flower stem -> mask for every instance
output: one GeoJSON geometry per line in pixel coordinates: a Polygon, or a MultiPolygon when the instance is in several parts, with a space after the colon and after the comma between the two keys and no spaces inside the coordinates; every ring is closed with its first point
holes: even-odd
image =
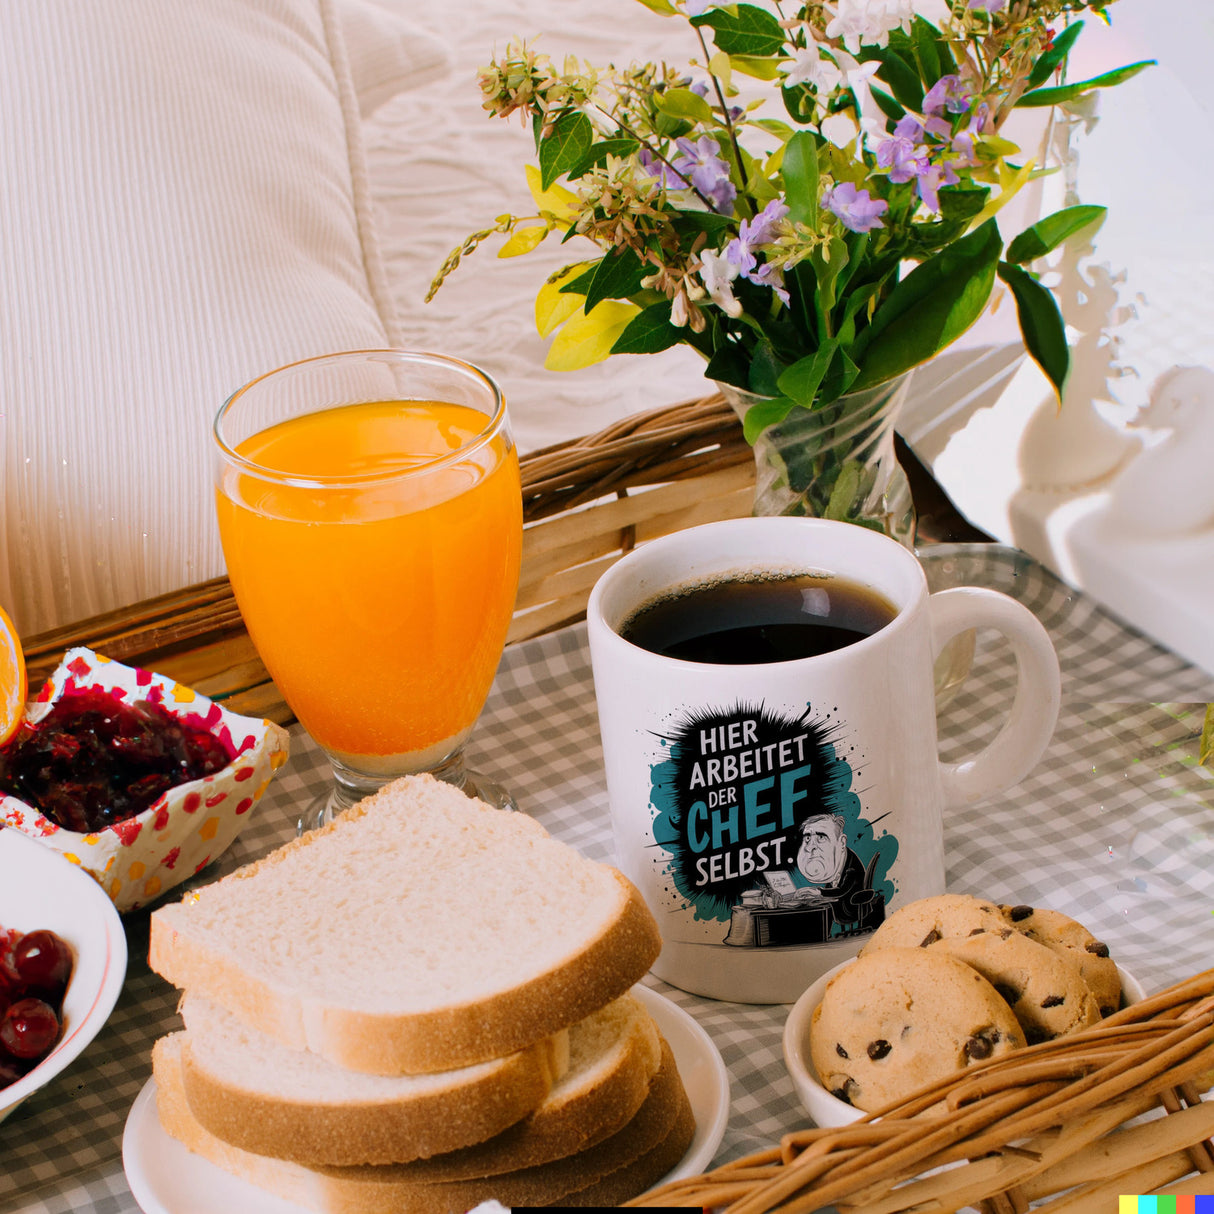
{"type": "Polygon", "coordinates": [[[705,57],[705,65],[721,106],[723,120],[732,146],[742,188],[739,195],[745,199],[751,218],[755,214],[754,205],[748,194],[748,180],[734,124],[730,116],[729,108],[719,78],[707,66],[711,57],[701,29],[694,27],[705,57]]]}

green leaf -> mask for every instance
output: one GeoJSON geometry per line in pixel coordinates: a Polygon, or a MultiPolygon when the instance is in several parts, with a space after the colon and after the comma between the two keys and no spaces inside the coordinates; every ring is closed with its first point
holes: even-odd
{"type": "Polygon", "coordinates": [[[980,213],[986,204],[991,190],[987,187],[972,187],[956,186],[940,191],[938,196],[942,218],[949,221],[962,221],[971,219],[980,213]]]}
{"type": "Polygon", "coordinates": [[[836,303],[835,283],[847,265],[849,257],[847,244],[839,236],[831,236],[822,244],[816,247],[810,257],[815,273],[817,284],[817,305],[821,330],[820,337],[826,339],[829,317],[836,303]]]}
{"type": "Polygon", "coordinates": [[[611,354],[646,354],[659,352],[678,344],[686,331],[670,324],[671,304],[670,300],[662,300],[643,310],[629,322],[611,349],[611,354]]]}
{"type": "Polygon", "coordinates": [[[888,85],[894,97],[904,108],[919,113],[922,109],[924,93],[917,69],[899,54],[892,45],[884,48],[862,46],[858,58],[861,62],[875,60],[881,64],[876,75],[888,85]]]}
{"type": "Polygon", "coordinates": [[[539,163],[541,171],[541,189],[546,190],[563,174],[576,167],[586,155],[594,141],[594,132],[589,119],[579,111],[568,111],[556,121],[551,132],[542,140],[539,150],[539,163]]]}
{"type": "Polygon", "coordinates": [[[903,106],[898,103],[894,97],[870,84],[870,93],[877,105],[888,119],[896,123],[907,113],[903,106]]]}
{"type": "Polygon", "coordinates": [[[789,124],[779,119],[756,119],[750,124],[775,136],[785,143],[792,137],[794,130],[789,124]]]}
{"type": "Polygon", "coordinates": [[[603,259],[601,258],[591,263],[582,263],[584,267],[580,273],[562,282],[558,288],[559,293],[573,293],[585,296],[597,270],[603,259]]]}
{"type": "Polygon", "coordinates": [[[1083,21],[1079,20],[1070,25],[1055,37],[1049,49],[1043,53],[1034,66],[1027,79],[1027,89],[1035,89],[1043,85],[1053,72],[1061,66],[1083,28],[1083,21]]]}
{"type": "Polygon", "coordinates": [[[747,390],[759,396],[775,397],[779,395],[778,380],[786,365],[777,356],[770,340],[763,336],[757,343],[752,351],[748,374],[747,390]]]}
{"type": "Polygon", "coordinates": [[[585,291],[586,298],[585,310],[588,314],[600,303],[606,299],[625,299],[639,289],[641,280],[650,271],[632,249],[624,248],[617,251],[608,252],[599,262],[585,291]]]}
{"type": "Polygon", "coordinates": [[[856,507],[863,480],[863,470],[859,460],[849,460],[840,468],[822,517],[839,521],[849,521],[856,507]]]}
{"type": "Polygon", "coordinates": [[[837,356],[823,380],[818,397],[818,406],[821,407],[832,402],[851,388],[860,370],[841,343],[837,356]]]}
{"type": "Polygon", "coordinates": [[[592,144],[585,155],[574,167],[568,170],[567,175],[571,180],[576,180],[596,166],[605,162],[608,156],[626,158],[638,150],[640,145],[636,139],[618,138],[599,141],[592,144]]]}
{"type": "Polygon", "coordinates": [[[857,339],[851,354],[861,369],[852,386],[857,390],[886,381],[928,359],[960,336],[980,316],[989,299],[1003,242],[993,218],[916,267],[895,287],[857,339]]]}
{"type": "Polygon", "coordinates": [[[942,68],[938,48],[937,32],[932,25],[917,14],[913,20],[911,28],[911,43],[919,69],[920,78],[935,82],[945,74],[942,68]]]}
{"type": "Polygon", "coordinates": [[[723,8],[713,9],[691,19],[691,24],[697,27],[708,26],[714,30],[714,42],[718,49],[730,55],[762,57],[776,55],[784,49],[785,32],[776,17],[767,11],[748,4],[738,4],[723,8]]]}
{"type": "Polygon", "coordinates": [[[687,88],[672,88],[655,95],[654,100],[660,112],[671,118],[697,123],[706,123],[711,124],[714,120],[712,110],[705,98],[687,88]]]}
{"type": "Polygon", "coordinates": [[[705,378],[727,384],[748,391],[749,360],[744,351],[735,342],[729,341],[718,346],[711,355],[705,368],[705,378]]]}
{"type": "Polygon", "coordinates": [[[1214,704],[1207,704],[1200,741],[1199,756],[1199,762],[1208,767],[1214,768],[1214,704]]]}
{"type": "Polygon", "coordinates": [[[792,88],[781,87],[781,95],[786,110],[796,123],[805,124],[812,122],[816,111],[816,103],[814,91],[808,85],[798,85],[792,88]]]}
{"type": "Polygon", "coordinates": [[[686,234],[703,232],[713,235],[719,233],[732,226],[735,221],[731,217],[708,211],[680,211],[675,213],[670,222],[683,243],[691,243],[686,234]]]}
{"type": "Polygon", "coordinates": [[[770,426],[783,422],[794,407],[794,402],[786,397],[762,397],[749,407],[743,419],[743,431],[746,441],[752,445],[761,433],[770,426]]]}
{"type": "Polygon", "coordinates": [[[1025,108],[1050,106],[1062,103],[1095,89],[1114,86],[1125,82],[1149,66],[1156,65],[1157,60],[1147,60],[1128,65],[1085,81],[1051,88],[1039,88],[1023,94],[1016,103],[1016,107],[1025,108]]]}
{"type": "Polygon", "coordinates": [[[1069,367],[1069,352],[1062,315],[1054,296],[1026,271],[1007,262],[1000,262],[998,269],[999,277],[1009,286],[1015,299],[1020,326],[1027,350],[1051,381],[1061,399],[1069,367]]]}
{"type": "Polygon", "coordinates": [[[794,134],[785,146],[781,168],[785,189],[785,198],[789,208],[789,219],[815,229],[817,223],[817,204],[819,175],[816,138],[810,132],[801,131],[794,134]]]}
{"type": "Polygon", "coordinates": [[[838,349],[838,340],[830,339],[822,343],[818,350],[795,363],[780,376],[777,382],[782,394],[792,399],[794,403],[806,409],[812,409],[816,403],[819,387],[838,349]]]}
{"type": "Polygon", "coordinates": [[[777,57],[773,58],[750,55],[730,55],[730,64],[733,71],[754,78],[766,81],[775,81],[779,76],[779,71],[782,60],[777,57]]]}
{"type": "Polygon", "coordinates": [[[1093,205],[1078,205],[1063,209],[1039,220],[1012,240],[1005,254],[1007,261],[1017,264],[1024,264],[1048,253],[1072,235],[1093,223],[1103,219],[1107,212],[1107,207],[1093,205]]]}
{"type": "Polygon", "coordinates": [[[645,7],[662,16],[669,16],[680,15],[679,12],[669,0],[639,0],[645,7]]]}

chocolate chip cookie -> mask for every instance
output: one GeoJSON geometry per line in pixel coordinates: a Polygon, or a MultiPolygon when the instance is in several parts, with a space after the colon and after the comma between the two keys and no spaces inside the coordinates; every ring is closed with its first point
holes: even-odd
{"type": "Polygon", "coordinates": [[[985,1059],[1000,1056],[1026,1044],[1023,1031],[1006,1003],[979,972],[937,948],[890,947],[864,954],[832,978],[810,1024],[810,1055],[820,1081],[836,1096],[867,1112],[901,1099],[926,1084],[947,1077],[985,1059]]]}
{"type": "Polygon", "coordinates": [[[861,951],[865,954],[887,947],[925,947],[943,938],[966,937],[977,932],[1006,929],[1010,924],[1003,910],[993,901],[963,894],[945,894],[916,900],[901,907],[887,917],[861,951]]]}
{"type": "Polygon", "coordinates": [[[986,931],[963,938],[942,939],[929,946],[928,952],[942,952],[972,967],[984,977],[1006,1001],[1019,1023],[1029,1044],[1049,1040],[1090,1026],[1101,1020],[1100,1006],[1085,982],[1077,964],[1012,927],[998,931],[986,931]]]}
{"type": "Polygon", "coordinates": [[[1075,963],[1098,1003],[1102,1016],[1108,1015],[1120,1008],[1121,994],[1120,977],[1107,945],[1100,941],[1082,924],[1058,911],[1022,905],[1002,907],[1015,929],[1075,963]]]}

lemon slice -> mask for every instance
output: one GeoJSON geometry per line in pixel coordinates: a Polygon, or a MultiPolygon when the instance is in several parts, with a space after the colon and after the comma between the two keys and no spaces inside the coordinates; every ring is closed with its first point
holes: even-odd
{"type": "Polygon", "coordinates": [[[27,675],[22,647],[14,625],[5,611],[0,606],[0,746],[4,745],[16,731],[23,717],[27,693],[27,675]]]}

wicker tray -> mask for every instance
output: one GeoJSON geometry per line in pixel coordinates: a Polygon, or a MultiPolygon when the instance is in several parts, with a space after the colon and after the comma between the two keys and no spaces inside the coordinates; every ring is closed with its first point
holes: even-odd
{"type": "MultiPolygon", "coordinates": [[[[753,496],[753,458],[735,415],[719,395],[641,413],[593,435],[530,453],[521,460],[525,528],[520,589],[508,641],[519,641],[582,619],[590,591],[602,570],[629,549],[652,538],[693,525],[749,513],[753,496]]],[[[55,667],[66,648],[85,644],[115,659],[164,673],[240,712],[288,724],[294,718],[262,664],[246,632],[226,576],[23,640],[31,686],[37,686],[55,667]]]]}

